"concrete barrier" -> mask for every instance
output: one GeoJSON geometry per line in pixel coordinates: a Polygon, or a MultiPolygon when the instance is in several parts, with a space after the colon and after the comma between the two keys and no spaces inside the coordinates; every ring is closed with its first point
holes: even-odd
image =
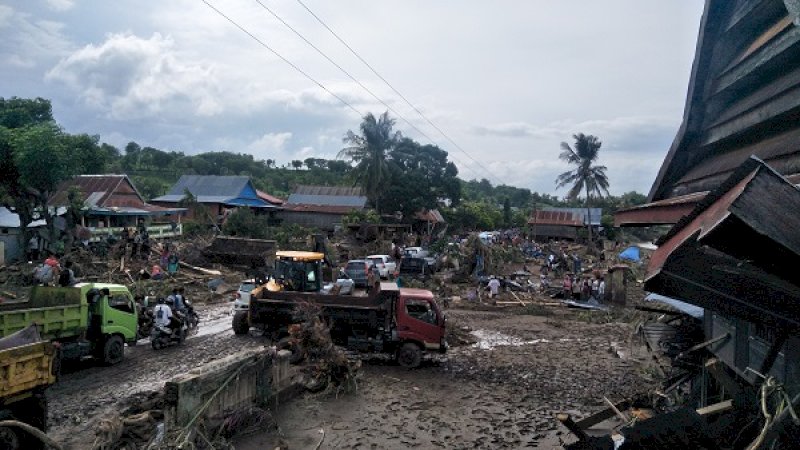
{"type": "Polygon", "coordinates": [[[170,381],[165,384],[165,421],[167,428],[182,427],[195,423],[200,419],[223,417],[228,413],[237,409],[251,405],[266,406],[272,393],[273,372],[271,369],[275,355],[271,349],[266,348],[254,350],[246,350],[199,367],[170,381]]]}

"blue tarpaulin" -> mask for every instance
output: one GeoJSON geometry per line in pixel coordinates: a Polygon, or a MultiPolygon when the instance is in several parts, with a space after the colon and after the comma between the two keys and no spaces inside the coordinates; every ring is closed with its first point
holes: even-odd
{"type": "Polygon", "coordinates": [[[640,262],[640,252],[639,248],[635,246],[631,246],[619,254],[619,258],[623,260],[627,260],[635,262],[640,262]]]}

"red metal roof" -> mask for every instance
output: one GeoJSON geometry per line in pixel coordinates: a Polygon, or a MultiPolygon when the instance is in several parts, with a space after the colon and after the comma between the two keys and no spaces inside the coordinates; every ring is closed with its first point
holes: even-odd
{"type": "Polygon", "coordinates": [[[583,218],[571,212],[561,211],[549,211],[537,210],[528,222],[529,224],[548,225],[557,225],[577,227],[583,227],[584,223],[583,218]]]}
{"type": "Polygon", "coordinates": [[[672,224],[676,223],[683,217],[687,215],[693,210],[697,203],[703,199],[708,193],[708,191],[703,191],[657,201],[620,210],[614,214],[615,226],[647,225],[668,224],[672,224]]]}
{"type": "Polygon", "coordinates": [[[283,205],[285,202],[285,200],[271,195],[265,192],[260,190],[256,190],[257,196],[261,199],[270,203],[274,205],[283,205]]]}
{"type": "Polygon", "coordinates": [[[442,223],[446,222],[445,220],[439,211],[435,209],[431,209],[433,210],[420,211],[415,214],[415,218],[424,221],[434,223],[442,223]]]}

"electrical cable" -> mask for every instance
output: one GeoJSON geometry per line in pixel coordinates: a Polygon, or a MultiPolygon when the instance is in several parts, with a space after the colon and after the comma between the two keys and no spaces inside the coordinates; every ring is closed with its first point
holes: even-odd
{"type": "Polygon", "coordinates": [[[343,45],[358,59],[376,75],[380,79],[396,94],[402,99],[418,114],[452,144],[482,169],[491,177],[501,184],[500,178],[496,176],[478,161],[462,148],[442,130],[429,119],[412,103],[379,73],[348,44],[301,0],[296,1],[338,40],[343,45]]]}
{"type": "Polygon", "coordinates": [[[206,0],[200,0],[210,8],[225,19],[254,40],[290,66],[338,100],[361,117],[364,115],[357,109],[338,95],[334,93],[322,84],[289,60],[261,40],[215,7],[206,0]]]}

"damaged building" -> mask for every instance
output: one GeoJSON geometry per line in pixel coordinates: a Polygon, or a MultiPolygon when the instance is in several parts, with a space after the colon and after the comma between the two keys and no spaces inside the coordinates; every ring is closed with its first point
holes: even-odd
{"type": "MultiPolygon", "coordinates": [[[[682,382],[688,395],[683,416],[665,416],[669,420],[686,420],[682,432],[669,437],[657,429],[624,432],[626,444],[617,448],[674,448],[679,445],[691,448],[797,448],[800,423],[794,411],[800,404],[800,280],[791,273],[800,258],[800,130],[800,2],[787,0],[707,0],[700,28],[682,123],[650,191],[647,204],[620,211],[615,216],[615,225],[627,227],[661,225],[673,226],[657,241],[644,282],[644,290],[704,308],[702,320],[703,340],[680,354],[693,362],[684,368],[682,382]]],[[[610,441],[599,443],[584,435],[579,448],[604,448],[610,441]]],[[[571,423],[578,435],[583,428],[571,423]]]]}

